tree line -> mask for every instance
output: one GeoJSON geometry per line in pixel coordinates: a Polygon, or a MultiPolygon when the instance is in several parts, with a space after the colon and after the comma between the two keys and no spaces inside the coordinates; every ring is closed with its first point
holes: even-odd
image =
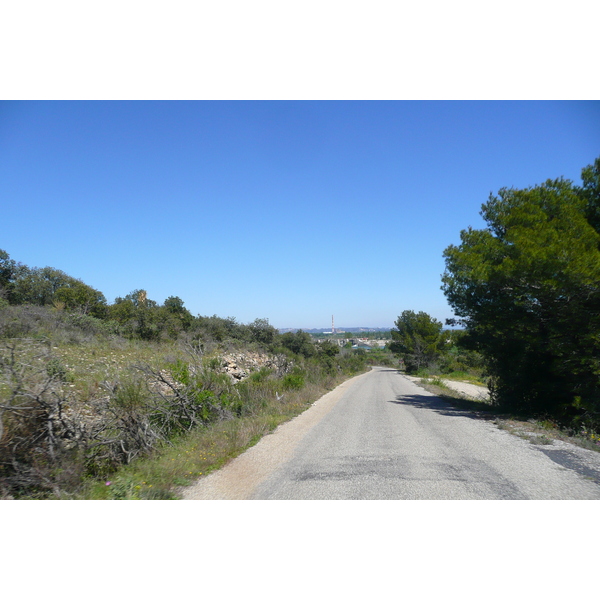
{"type": "Polygon", "coordinates": [[[413,370],[440,360],[444,348],[454,346],[480,356],[487,374],[493,402],[499,407],[525,414],[540,415],[571,426],[599,429],[600,423],[600,158],[582,169],[580,185],[564,178],[552,179],[525,189],[503,188],[482,205],[481,214],[487,225],[484,229],[467,228],[460,233],[460,245],[449,245],[444,252],[446,269],[442,276],[442,289],[456,317],[445,324],[461,327],[459,332],[444,332],[442,324],[424,313],[406,312],[397,320],[392,349],[401,355],[413,370]],[[456,344],[448,343],[448,336],[456,336],[456,344]]]}
{"type": "MultiPolygon", "coordinates": [[[[326,368],[334,369],[334,359],[340,352],[338,345],[328,341],[316,344],[311,335],[302,330],[282,334],[264,318],[258,318],[249,323],[240,323],[233,317],[192,315],[178,296],[170,296],[161,304],[149,298],[145,289],[136,289],[109,304],[102,292],[56,268],[50,267],[31,267],[15,261],[5,250],[0,249],[0,311],[4,314],[0,321],[0,338],[22,337],[39,328],[30,322],[35,318],[38,322],[48,317],[48,310],[55,319],[64,314],[64,322],[60,326],[74,326],[92,336],[97,335],[119,336],[127,339],[153,341],[181,340],[194,343],[253,345],[270,352],[284,351],[319,363],[326,368]],[[38,306],[47,313],[28,315],[27,310],[34,311],[38,306]],[[18,309],[11,317],[11,308],[18,309]]],[[[364,363],[362,357],[346,354],[336,362],[359,370],[364,363]]]]}
{"type": "Polygon", "coordinates": [[[253,323],[246,325],[239,324],[234,318],[222,318],[215,316],[193,316],[185,306],[183,300],[176,296],[170,296],[161,304],[149,298],[145,289],[136,289],[122,297],[117,297],[112,305],[108,303],[103,293],[80,280],[72,277],[60,270],[52,267],[29,267],[12,259],[6,251],[0,249],[0,308],[11,306],[41,306],[78,315],[80,324],[87,323],[90,329],[109,331],[127,338],[147,340],[175,339],[182,333],[201,329],[217,342],[230,337],[250,342],[255,341],[270,344],[278,332],[264,319],[256,319],[253,323]]]}

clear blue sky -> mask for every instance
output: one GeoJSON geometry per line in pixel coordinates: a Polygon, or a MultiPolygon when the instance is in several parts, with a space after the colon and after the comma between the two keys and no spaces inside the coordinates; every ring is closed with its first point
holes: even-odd
{"type": "Polygon", "coordinates": [[[517,101],[369,101],[11,102],[0,102],[0,246],[14,259],[30,266],[58,268],[103,292],[109,302],[141,287],[159,304],[171,295],[181,297],[192,314],[232,316],[242,323],[265,317],[276,327],[328,327],[334,314],[337,326],[391,326],[403,309],[422,310],[441,320],[453,316],[440,289],[444,248],[458,242],[461,229],[481,226],[480,205],[501,187],[524,187],[562,176],[579,182],[581,169],[600,155],[600,102],[517,101]]]}

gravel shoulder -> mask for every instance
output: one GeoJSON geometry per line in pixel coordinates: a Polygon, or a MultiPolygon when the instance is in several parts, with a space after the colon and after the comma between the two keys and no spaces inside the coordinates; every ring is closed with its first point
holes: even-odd
{"type": "MultiPolygon", "coordinates": [[[[440,379],[444,384],[451,389],[463,394],[465,397],[479,400],[483,400],[489,398],[489,391],[487,387],[469,383],[446,379],[440,379]]],[[[422,378],[405,375],[407,379],[414,382],[418,385],[422,378]]]]}

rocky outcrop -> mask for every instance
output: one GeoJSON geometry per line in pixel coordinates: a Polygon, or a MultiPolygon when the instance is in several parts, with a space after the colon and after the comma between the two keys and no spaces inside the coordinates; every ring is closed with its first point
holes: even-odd
{"type": "Polygon", "coordinates": [[[285,374],[290,371],[292,366],[288,359],[283,355],[269,355],[256,352],[246,351],[233,353],[222,355],[222,371],[230,376],[233,382],[236,383],[243,380],[253,373],[263,368],[272,369],[280,376],[285,374]]]}

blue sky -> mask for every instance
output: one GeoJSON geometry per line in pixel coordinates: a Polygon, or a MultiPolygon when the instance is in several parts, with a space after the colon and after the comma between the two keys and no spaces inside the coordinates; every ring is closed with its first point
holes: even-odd
{"type": "Polygon", "coordinates": [[[501,187],[527,187],[560,176],[579,181],[581,169],[600,155],[600,102],[556,101],[245,101],[37,102],[5,101],[0,103],[0,246],[16,260],[31,266],[58,268],[103,292],[109,301],[143,287],[157,303],[172,295],[181,297],[192,314],[232,316],[242,323],[265,317],[276,327],[328,327],[334,314],[337,326],[391,326],[403,309],[422,310],[441,320],[453,316],[440,289],[444,248],[458,242],[461,229],[481,226],[480,205],[501,187]]]}

